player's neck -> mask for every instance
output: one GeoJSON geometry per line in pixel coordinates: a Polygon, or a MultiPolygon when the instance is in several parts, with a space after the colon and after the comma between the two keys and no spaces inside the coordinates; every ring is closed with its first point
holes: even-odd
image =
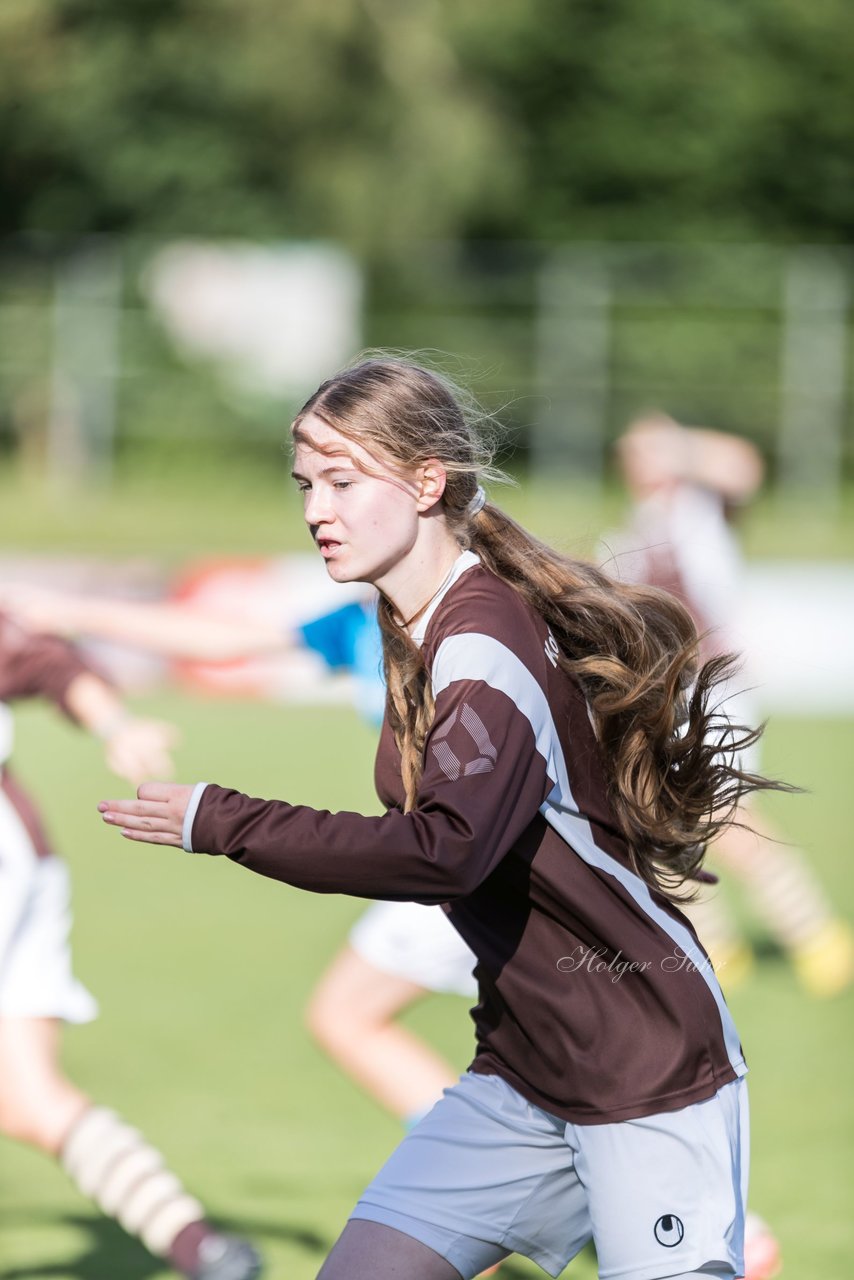
{"type": "Polygon", "coordinates": [[[394,567],[377,586],[392,604],[399,619],[406,626],[413,625],[429,606],[445,585],[461,552],[457,542],[444,525],[431,535],[420,538],[407,556],[394,567]]]}

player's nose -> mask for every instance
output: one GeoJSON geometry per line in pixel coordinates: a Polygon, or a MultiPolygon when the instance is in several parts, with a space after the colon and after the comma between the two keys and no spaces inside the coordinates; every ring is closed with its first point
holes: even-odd
{"type": "Polygon", "coordinates": [[[331,510],[329,493],[325,493],[321,487],[315,485],[307,496],[304,508],[304,518],[309,525],[314,527],[330,521],[334,515],[331,510]]]}

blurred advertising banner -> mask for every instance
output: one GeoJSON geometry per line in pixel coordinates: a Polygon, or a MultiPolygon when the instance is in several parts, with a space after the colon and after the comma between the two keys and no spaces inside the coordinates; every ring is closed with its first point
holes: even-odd
{"type": "MultiPolygon", "coordinates": [[[[752,561],[745,568],[741,603],[732,633],[734,643],[747,655],[739,686],[752,688],[760,714],[854,716],[854,667],[845,638],[854,631],[854,566],[845,563],[752,561]]],[[[210,621],[239,619],[278,628],[284,638],[364,597],[360,584],[335,584],[312,553],[264,557],[217,557],[189,561],[177,572],[166,574],[147,561],[120,562],[52,557],[0,557],[0,589],[12,582],[109,599],[175,603],[210,621]]],[[[142,691],[169,682],[198,693],[257,698],[286,703],[353,702],[353,682],[343,670],[336,671],[302,643],[287,643],[280,652],[216,662],[193,660],[169,661],[143,654],[140,649],[80,635],[85,648],[119,684],[142,691]]]]}
{"type": "Polygon", "coordinates": [[[225,380],[241,389],[278,399],[307,395],[317,383],[347,361],[360,346],[362,286],[359,268],[343,249],[322,244],[271,245],[185,241],[166,245],[155,253],[142,273],[142,290],[177,347],[187,356],[212,362],[225,380]]]}
{"type": "Polygon", "coordinates": [[[854,630],[854,565],[845,562],[752,562],[745,567],[740,637],[749,656],[746,673],[750,682],[755,683],[757,699],[764,714],[849,716],[854,714],[854,660],[849,638],[854,630]]]}
{"type": "MultiPolygon", "coordinates": [[[[329,664],[299,641],[299,628],[365,596],[362,586],[332,583],[314,554],[207,557],[190,560],[176,571],[166,571],[151,560],[120,561],[86,557],[0,555],[0,596],[10,589],[25,592],[20,616],[33,630],[59,630],[75,639],[106,676],[127,691],[144,693],[170,684],[200,694],[255,698],[291,703],[353,702],[353,691],[346,671],[330,673],[329,664]],[[254,623],[281,637],[281,645],[253,656],[209,659],[202,655],[211,647],[199,637],[207,626],[215,628],[221,623],[251,630],[254,623]],[[104,625],[102,614],[87,623],[81,620],[80,606],[99,601],[114,604],[128,603],[147,611],[147,625],[138,612],[104,625]],[[174,632],[176,615],[186,618],[196,639],[180,641],[181,656],[170,655],[162,637],[174,632]],[[166,623],[157,610],[161,604],[178,609],[166,623]]],[[[15,613],[14,601],[0,600],[0,605],[15,613]]]]}

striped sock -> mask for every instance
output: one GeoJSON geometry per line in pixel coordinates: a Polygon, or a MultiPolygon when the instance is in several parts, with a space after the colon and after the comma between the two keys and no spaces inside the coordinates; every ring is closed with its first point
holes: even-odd
{"type": "Polygon", "coordinates": [[[109,1109],[93,1106],[83,1113],[66,1138],[60,1156],[60,1162],[79,1190],[132,1235],[136,1236],[156,1257],[169,1255],[178,1236],[188,1237],[198,1235],[200,1240],[213,1231],[204,1220],[204,1211],[200,1202],[186,1192],[176,1175],[167,1170],[159,1153],[148,1144],[141,1134],[109,1109]],[[198,1224],[199,1232],[186,1232],[192,1224],[198,1224]]]}
{"type": "Polygon", "coordinates": [[[734,868],[750,893],[756,910],[781,946],[788,951],[807,945],[827,926],[832,917],[830,904],[816,876],[803,853],[783,844],[764,841],[759,842],[752,858],[743,860],[734,868]]]}

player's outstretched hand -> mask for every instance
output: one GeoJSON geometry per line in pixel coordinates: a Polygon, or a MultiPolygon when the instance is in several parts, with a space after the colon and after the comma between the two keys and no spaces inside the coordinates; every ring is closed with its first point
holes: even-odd
{"type": "Polygon", "coordinates": [[[105,823],[121,828],[121,833],[127,839],[182,848],[182,832],[185,814],[194,788],[190,785],[171,783],[149,782],[138,787],[136,799],[102,801],[97,807],[105,823]]]}
{"type": "Polygon", "coordinates": [[[145,778],[171,778],[175,772],[170,751],[179,743],[180,735],[177,727],[167,722],[133,716],[121,717],[105,739],[105,753],[107,765],[112,771],[133,785],[141,784],[145,778]]]}

